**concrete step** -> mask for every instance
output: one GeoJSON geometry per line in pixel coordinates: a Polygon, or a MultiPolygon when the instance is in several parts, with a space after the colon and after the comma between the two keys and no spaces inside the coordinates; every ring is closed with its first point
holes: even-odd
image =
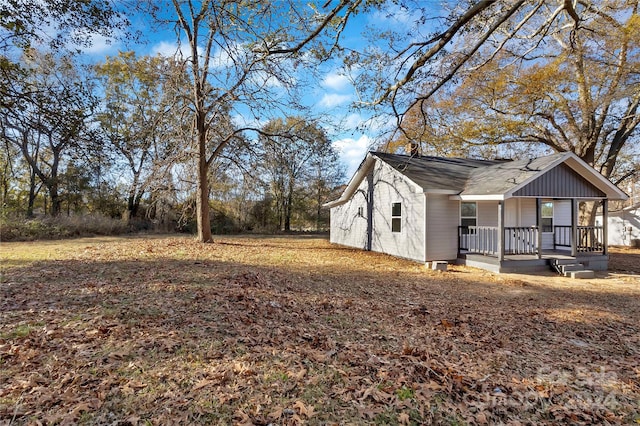
{"type": "Polygon", "coordinates": [[[569,264],[563,264],[559,265],[559,267],[561,271],[561,273],[566,275],[567,272],[584,270],[584,265],[580,263],[571,263],[569,264]]]}
{"type": "Polygon", "coordinates": [[[565,276],[570,277],[573,279],[585,279],[594,278],[596,273],[592,270],[581,270],[579,271],[569,271],[565,273],[565,276]]]}
{"type": "Polygon", "coordinates": [[[573,259],[551,259],[550,262],[556,265],[562,265],[571,264],[575,264],[577,260],[573,259]]]}

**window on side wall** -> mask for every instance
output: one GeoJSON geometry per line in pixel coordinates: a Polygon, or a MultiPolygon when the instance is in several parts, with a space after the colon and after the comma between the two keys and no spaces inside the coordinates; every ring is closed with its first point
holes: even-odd
{"type": "Polygon", "coordinates": [[[460,225],[464,227],[473,227],[477,226],[477,202],[462,202],[460,212],[460,225]]]}
{"type": "Polygon", "coordinates": [[[361,205],[359,208],[358,206],[358,214],[357,212],[358,217],[364,217],[364,213],[363,208],[361,205]]]}
{"type": "Polygon", "coordinates": [[[553,202],[549,201],[547,202],[543,202],[541,206],[541,212],[542,232],[553,232],[553,202]]]}
{"type": "Polygon", "coordinates": [[[401,232],[402,225],[402,207],[401,203],[392,203],[392,207],[391,224],[392,232],[401,232]]]}

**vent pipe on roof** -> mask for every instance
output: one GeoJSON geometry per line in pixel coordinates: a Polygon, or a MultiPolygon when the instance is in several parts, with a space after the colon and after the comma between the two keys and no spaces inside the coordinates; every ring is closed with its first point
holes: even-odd
{"type": "Polygon", "coordinates": [[[420,155],[419,149],[420,147],[419,143],[415,142],[411,142],[407,147],[411,157],[419,157],[420,155]]]}

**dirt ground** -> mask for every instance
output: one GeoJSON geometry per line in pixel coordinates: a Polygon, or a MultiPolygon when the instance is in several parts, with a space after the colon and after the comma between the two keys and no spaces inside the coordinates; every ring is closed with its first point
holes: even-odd
{"type": "Polygon", "coordinates": [[[640,424],[640,250],[611,249],[611,270],[589,280],[574,280],[549,273],[537,275],[495,274],[471,268],[453,266],[446,272],[432,271],[418,264],[384,255],[335,246],[317,237],[222,237],[207,245],[174,236],[86,239],[40,243],[2,243],[2,277],[0,281],[0,424],[192,424],[291,425],[446,424],[451,425],[640,424]]]}
{"type": "Polygon", "coordinates": [[[620,247],[609,247],[610,255],[610,261],[609,266],[610,272],[614,273],[631,274],[640,275],[640,248],[620,247]]]}

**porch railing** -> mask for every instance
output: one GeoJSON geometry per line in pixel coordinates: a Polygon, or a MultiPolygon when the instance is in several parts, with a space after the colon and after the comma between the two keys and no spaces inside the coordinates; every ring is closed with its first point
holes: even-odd
{"type": "Polygon", "coordinates": [[[577,252],[597,252],[604,251],[604,246],[603,242],[604,238],[604,231],[602,226],[578,226],[577,231],[576,248],[577,252]]]}
{"type": "Polygon", "coordinates": [[[489,256],[498,256],[498,227],[478,226],[458,226],[458,235],[459,251],[465,251],[469,253],[483,254],[489,256]]]}
{"type": "Polygon", "coordinates": [[[538,226],[532,226],[530,227],[504,227],[504,244],[505,254],[538,254],[538,226]]]}
{"type": "Polygon", "coordinates": [[[572,226],[554,226],[554,247],[571,247],[572,226]]]}
{"type": "MultiPolygon", "coordinates": [[[[458,239],[459,251],[498,257],[498,242],[499,228],[486,226],[458,226],[458,239]]],[[[504,255],[531,255],[538,254],[539,229],[536,225],[529,227],[505,227],[503,237],[504,255]]],[[[604,232],[602,226],[577,226],[576,252],[600,252],[604,250],[603,242],[604,232]]],[[[554,247],[571,247],[572,235],[572,226],[554,226],[554,247]]]]}
{"type": "MultiPolygon", "coordinates": [[[[576,251],[579,252],[600,252],[604,250],[603,240],[604,236],[604,231],[602,226],[577,226],[576,251]]],[[[570,226],[554,226],[554,247],[571,247],[572,227],[570,226]]]]}

